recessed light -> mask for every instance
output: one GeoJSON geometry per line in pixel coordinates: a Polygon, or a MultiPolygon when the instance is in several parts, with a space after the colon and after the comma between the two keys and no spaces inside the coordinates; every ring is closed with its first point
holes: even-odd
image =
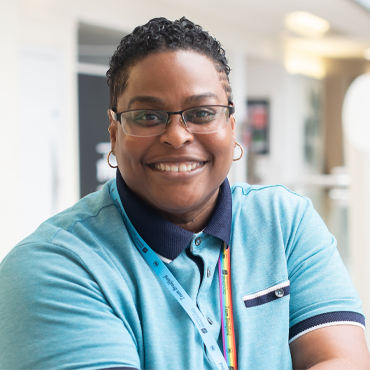
{"type": "Polygon", "coordinates": [[[284,65],[287,72],[291,74],[299,74],[314,78],[320,80],[324,78],[326,74],[325,68],[321,58],[311,55],[303,54],[295,52],[288,52],[285,57],[284,65]]]}
{"type": "Polygon", "coordinates": [[[308,12],[299,11],[295,11],[286,15],[284,22],[287,29],[288,29],[300,35],[312,37],[316,37],[321,36],[326,33],[330,29],[330,25],[328,21],[324,19],[314,15],[308,12]]]}

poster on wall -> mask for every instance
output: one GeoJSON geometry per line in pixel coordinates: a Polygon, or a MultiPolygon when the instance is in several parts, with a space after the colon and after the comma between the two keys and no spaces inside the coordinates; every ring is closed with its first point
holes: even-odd
{"type": "Polygon", "coordinates": [[[269,153],[269,101],[265,99],[247,99],[248,114],[247,127],[249,139],[249,149],[252,153],[265,155],[269,153]]]}

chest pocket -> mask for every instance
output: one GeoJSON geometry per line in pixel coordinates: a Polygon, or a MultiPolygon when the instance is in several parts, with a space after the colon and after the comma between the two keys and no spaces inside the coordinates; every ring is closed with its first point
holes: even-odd
{"type": "Polygon", "coordinates": [[[284,297],[290,294],[290,281],[288,280],[284,282],[271,287],[261,291],[248,295],[242,297],[244,303],[247,308],[258,306],[265,304],[270,302],[284,297]]]}

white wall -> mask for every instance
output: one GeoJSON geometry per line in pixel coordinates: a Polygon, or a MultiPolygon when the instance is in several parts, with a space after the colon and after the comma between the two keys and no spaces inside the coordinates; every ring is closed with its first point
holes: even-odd
{"type": "Polygon", "coordinates": [[[304,125],[308,112],[309,91],[319,91],[321,87],[321,82],[301,75],[292,75],[286,72],[282,64],[274,61],[248,58],[247,70],[248,92],[248,97],[256,99],[268,99],[270,103],[270,153],[266,155],[257,155],[255,166],[257,174],[263,184],[281,183],[293,188],[297,186],[297,180],[308,173],[319,172],[318,168],[312,168],[305,163],[304,152],[304,125]]]}
{"type": "MultiPolygon", "coordinates": [[[[63,67],[61,54],[57,51],[32,47],[22,47],[19,51],[18,90],[18,102],[21,112],[17,119],[20,161],[19,176],[21,187],[18,195],[22,205],[22,212],[18,215],[17,220],[21,233],[29,234],[37,228],[40,222],[54,214],[60,209],[61,195],[63,188],[63,175],[62,164],[66,145],[63,115],[64,106],[62,97],[63,85],[61,78],[63,67]]],[[[67,173],[63,174],[68,177],[67,173]]]]}
{"type": "Polygon", "coordinates": [[[20,155],[19,151],[18,128],[17,122],[20,111],[18,107],[16,98],[17,90],[16,78],[18,70],[17,66],[18,22],[18,5],[16,1],[0,1],[0,43],[2,50],[2,56],[0,59],[0,172],[0,232],[2,236],[2,240],[0,246],[0,260],[5,253],[18,239],[18,229],[17,218],[21,211],[21,203],[19,197],[19,193],[22,188],[19,177],[19,161],[20,155]]]}
{"type": "MultiPolygon", "coordinates": [[[[350,254],[352,269],[352,276],[356,287],[362,300],[365,317],[369,318],[370,314],[370,291],[369,287],[370,275],[370,233],[369,229],[370,221],[370,127],[370,109],[368,104],[370,92],[370,74],[363,74],[355,79],[347,91],[344,101],[343,108],[343,115],[345,159],[349,174],[351,178],[350,191],[351,196],[350,200],[349,215],[350,254]]],[[[367,329],[367,338],[369,344],[370,342],[370,333],[367,329]]]]}
{"type": "Polygon", "coordinates": [[[76,77],[76,23],[71,16],[59,12],[51,7],[51,2],[44,0],[16,0],[7,2],[0,2],[0,38],[3,54],[0,59],[1,97],[0,129],[1,171],[1,207],[0,218],[2,241],[0,247],[0,261],[12,247],[31,232],[44,220],[56,212],[66,208],[74,203],[78,198],[78,171],[76,77]]]}
{"type": "MultiPolygon", "coordinates": [[[[363,309],[368,322],[370,315],[370,291],[369,287],[370,275],[370,200],[370,150],[365,151],[357,148],[347,138],[345,138],[346,160],[348,168],[352,181],[350,186],[351,198],[349,210],[350,252],[352,278],[357,289],[363,304],[363,309]]],[[[370,345],[370,330],[366,329],[367,344],[370,345]]]]}

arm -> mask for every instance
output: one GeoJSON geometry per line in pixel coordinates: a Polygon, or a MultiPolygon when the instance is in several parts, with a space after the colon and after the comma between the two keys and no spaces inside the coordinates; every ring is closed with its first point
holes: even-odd
{"type": "Polygon", "coordinates": [[[79,369],[83,368],[96,369],[140,369],[140,362],[134,335],[129,325],[118,318],[99,286],[77,255],[59,246],[43,243],[18,245],[0,265],[0,369],[79,369]]]}
{"type": "Polygon", "coordinates": [[[361,308],[361,302],[336,249],[336,240],[328,231],[325,225],[313,208],[310,202],[305,201],[301,214],[301,218],[293,239],[287,248],[289,276],[291,284],[290,319],[290,347],[294,369],[333,369],[337,370],[346,369],[370,369],[370,361],[364,334],[364,327],[365,323],[361,308]]]}
{"type": "Polygon", "coordinates": [[[293,369],[298,369],[327,370],[331,369],[336,370],[351,370],[370,369],[370,358],[365,339],[364,330],[360,327],[353,325],[338,325],[321,328],[303,335],[291,343],[290,346],[293,364],[293,369]]]}

